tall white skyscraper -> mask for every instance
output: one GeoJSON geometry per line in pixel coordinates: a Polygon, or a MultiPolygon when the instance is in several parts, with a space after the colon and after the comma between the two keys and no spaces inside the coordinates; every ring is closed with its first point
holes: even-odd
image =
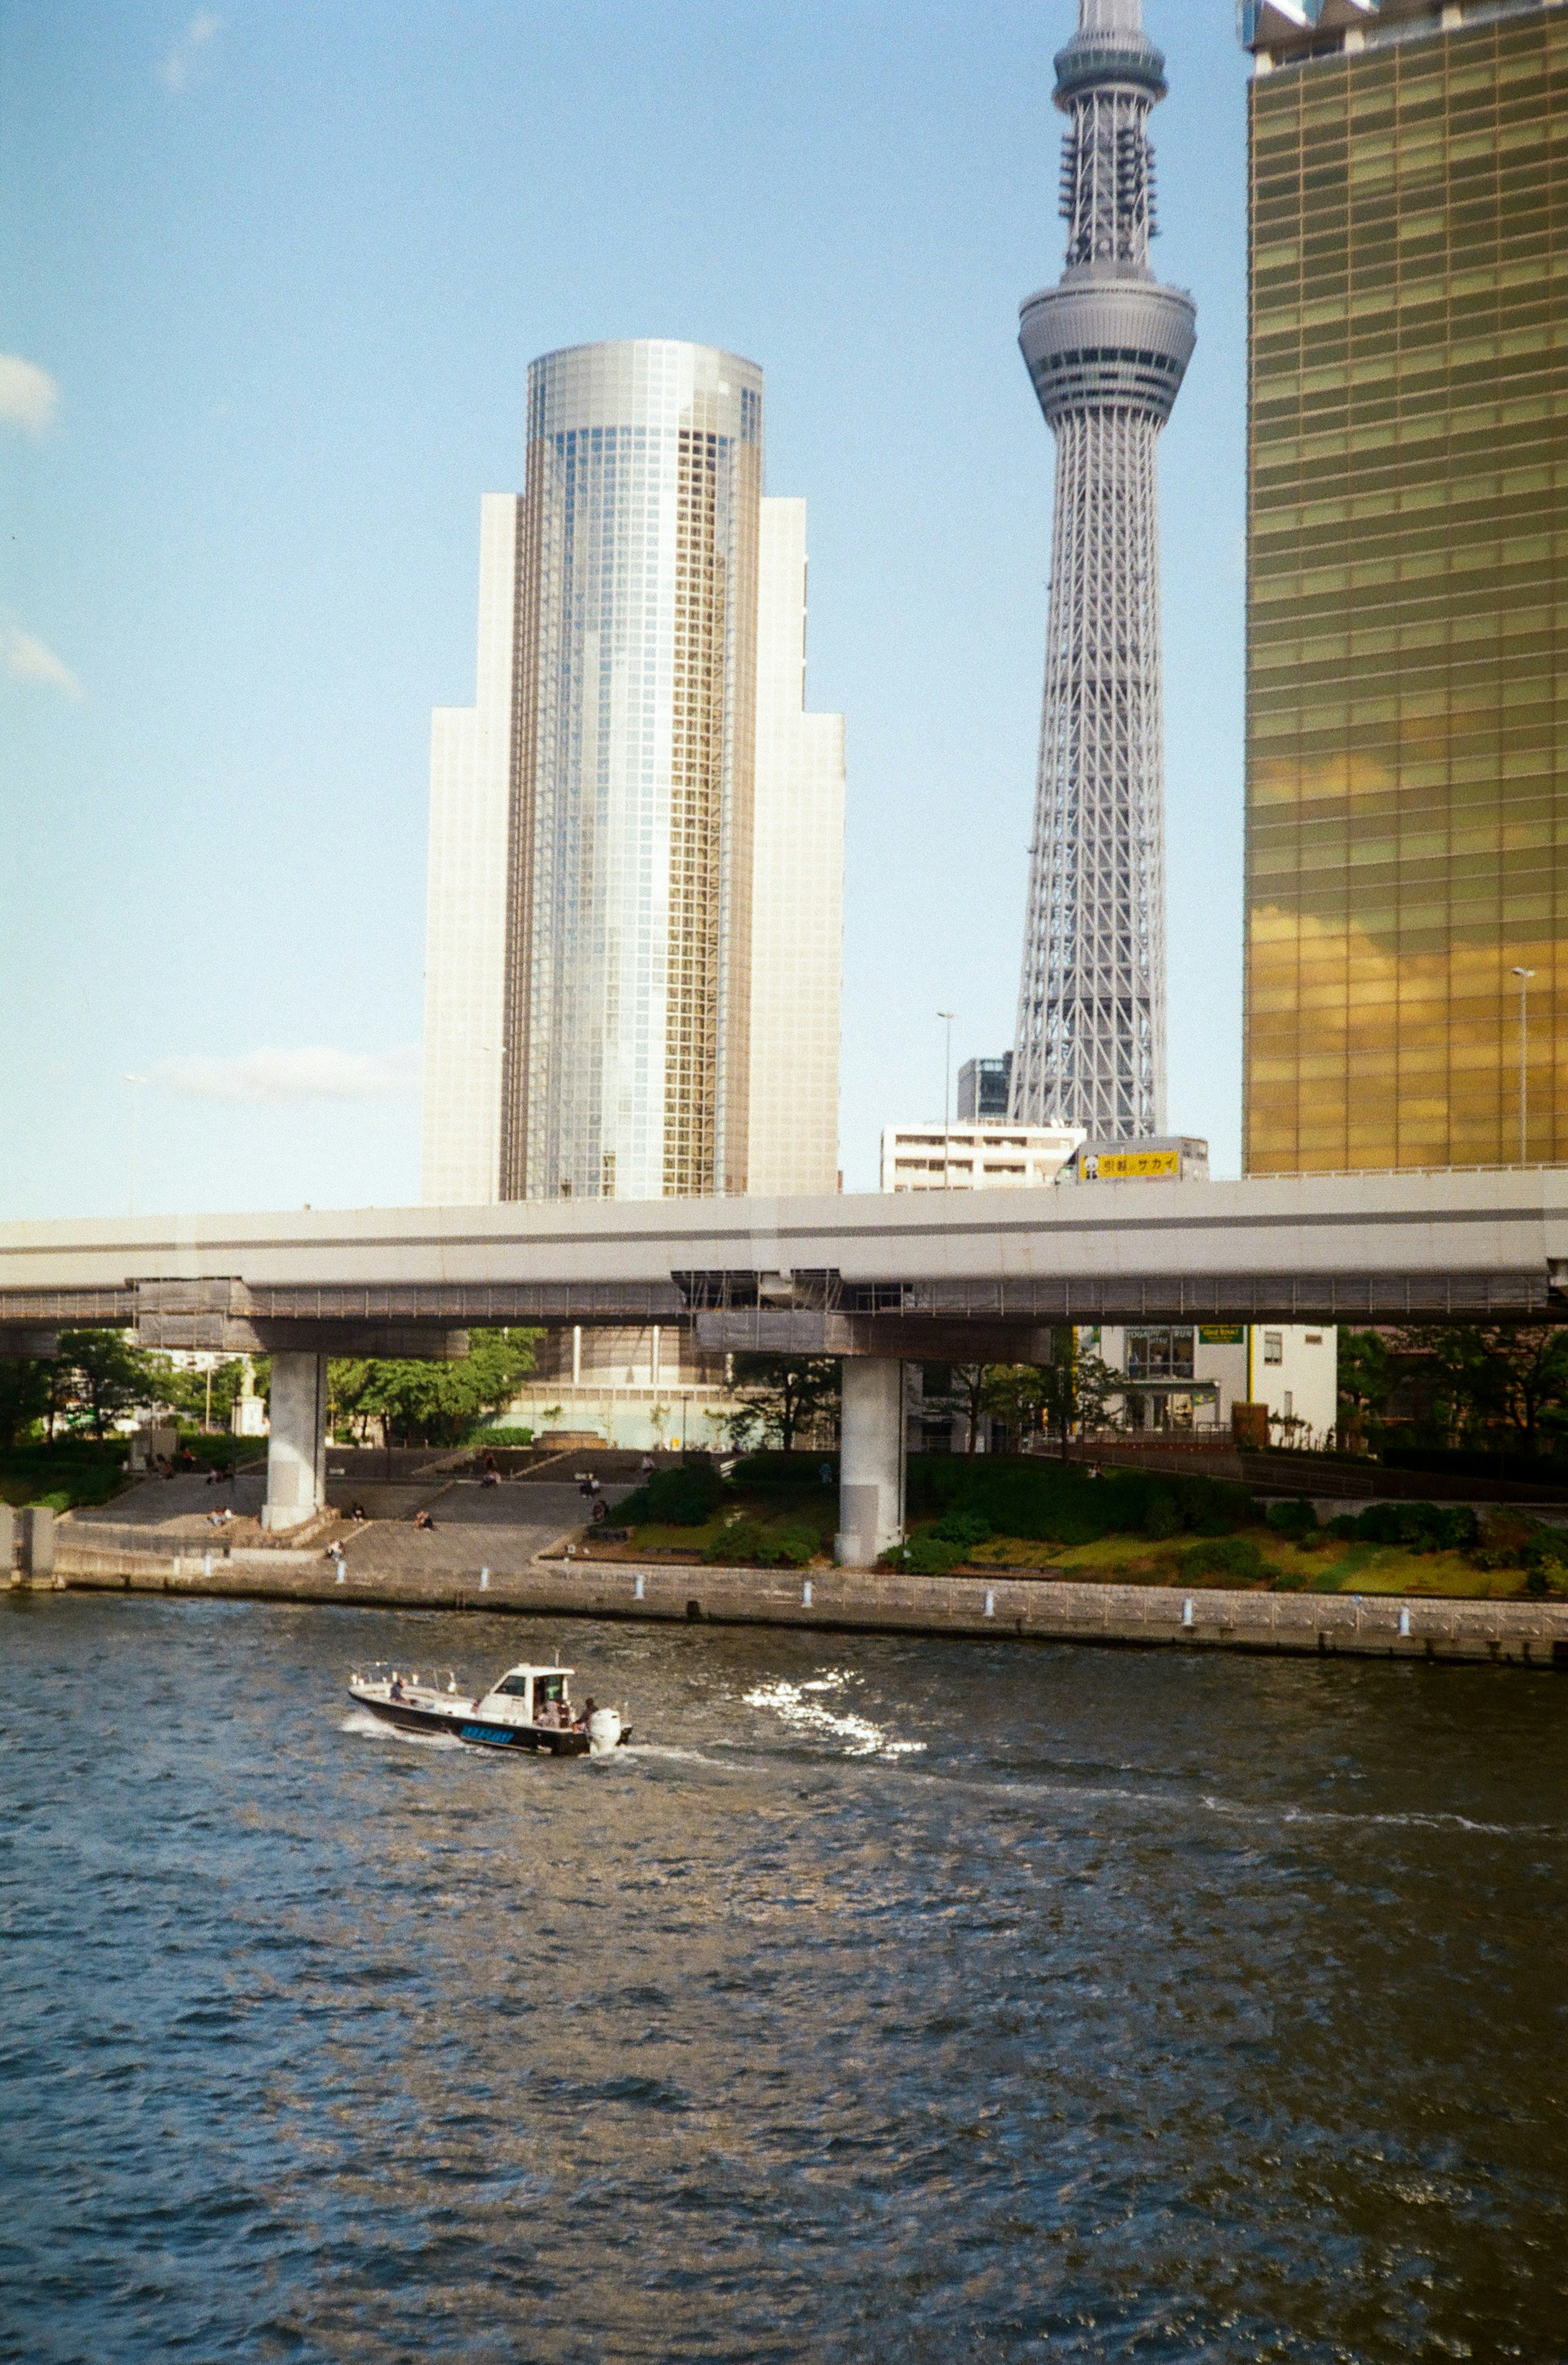
{"type": "Polygon", "coordinates": [[[678,342],[637,341],[565,350],[531,367],[526,492],[483,501],[476,704],[435,712],[432,733],[423,1189],[428,1203],[568,1196],[644,1197],[833,1190],[836,1169],[844,768],[842,718],[804,713],[804,503],[763,498],[763,374],[740,357],[678,342]]]}
{"type": "Polygon", "coordinates": [[[1012,1082],[1012,1115],[1022,1122],[1080,1124],[1097,1138],[1161,1134],[1165,1120],[1165,985],[1162,725],[1156,447],[1194,348],[1194,310],[1190,297],[1157,283],[1148,262],[1155,221],[1153,157],[1147,118],[1166,89],[1163,57],[1142,31],[1140,0],[1080,0],[1079,29],[1057,58],[1056,104],[1068,116],[1060,207],[1070,230],[1062,280],[1023,305],[1020,343],[1058,448],[1046,676],[1029,899],[1012,1082]]]}

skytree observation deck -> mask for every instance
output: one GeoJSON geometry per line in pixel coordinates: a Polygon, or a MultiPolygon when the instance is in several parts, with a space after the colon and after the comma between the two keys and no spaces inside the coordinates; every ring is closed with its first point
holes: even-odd
{"type": "Polygon", "coordinates": [[[1079,30],[1056,59],[1056,103],[1070,119],[1064,148],[1060,209],[1070,228],[1065,270],[1058,285],[1032,295],[1021,308],[1020,343],[1058,451],[1045,689],[1029,898],[1013,1077],[1014,1121],[1081,1125],[1101,1139],[1161,1133],[1165,1125],[1165,991],[1162,705],[1159,639],[1157,439],[1172,409],[1196,340],[1190,297],[1155,281],[1148,258],[1157,222],[1148,112],[1166,91],[1163,57],[1142,31],[1140,0],[1080,0],[1079,30]]]}

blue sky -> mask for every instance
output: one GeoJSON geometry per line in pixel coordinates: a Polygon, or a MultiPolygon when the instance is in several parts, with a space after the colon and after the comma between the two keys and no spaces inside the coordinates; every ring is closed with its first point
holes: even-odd
{"type": "MultiPolygon", "coordinates": [[[[1076,19],[1071,0],[952,6],[606,5],[604,0],[223,0],[208,11],[90,0],[6,0],[0,10],[0,1216],[112,1213],[143,1209],[398,1204],[416,1199],[429,708],[472,698],[479,496],[521,487],[523,380],[531,356],[567,342],[629,335],[686,336],[743,352],[767,369],[768,489],[810,500],[810,703],[848,716],[843,1158],[848,1188],[874,1188],[879,1125],[940,1111],[943,1007],[956,1011],[954,1060],[1011,1043],[1023,920],[1046,604],[1053,450],[1014,344],[1019,299],[1060,271],[1051,56],[1076,19]]],[[[1211,1137],[1217,1171],[1237,1171],[1239,1074],[1246,73],[1229,0],[1145,0],[1173,86],[1158,117],[1162,273],[1197,296],[1200,348],[1162,449],[1173,1125],[1211,1137]]]]}

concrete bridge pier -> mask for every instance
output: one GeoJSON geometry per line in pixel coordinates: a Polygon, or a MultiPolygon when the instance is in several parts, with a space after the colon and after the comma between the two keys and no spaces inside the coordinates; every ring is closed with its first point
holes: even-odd
{"type": "Polygon", "coordinates": [[[835,1558],[842,1565],[864,1567],[902,1542],[904,1524],[904,1366],[901,1360],[849,1356],[842,1361],[843,1413],[841,1459],[841,1525],[835,1539],[835,1558]]]}
{"type": "Polygon", "coordinates": [[[262,1526],[270,1530],[288,1530],[311,1519],[325,1505],[327,1384],[328,1359],[322,1354],[289,1351],[273,1354],[269,1413],[270,1424],[266,1498],[262,1513],[262,1526]]]}

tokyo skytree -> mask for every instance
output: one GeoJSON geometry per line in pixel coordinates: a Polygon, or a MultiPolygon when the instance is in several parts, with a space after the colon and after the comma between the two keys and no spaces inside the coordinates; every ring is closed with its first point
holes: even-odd
{"type": "Polygon", "coordinates": [[[1012,1082],[1013,1120],[1081,1124],[1097,1139],[1159,1134],[1165,1128],[1165,981],[1162,725],[1156,447],[1195,346],[1194,308],[1188,295],[1156,282],[1148,260],[1156,221],[1148,112],[1166,91],[1163,57],[1142,30],[1141,0],[1080,0],[1078,31],[1056,58],[1056,104],[1067,116],[1060,204],[1070,232],[1062,280],[1022,305],[1020,342],[1043,411],[1057,438],[1055,507],[1042,724],[1027,920],[1012,1082]]]}

